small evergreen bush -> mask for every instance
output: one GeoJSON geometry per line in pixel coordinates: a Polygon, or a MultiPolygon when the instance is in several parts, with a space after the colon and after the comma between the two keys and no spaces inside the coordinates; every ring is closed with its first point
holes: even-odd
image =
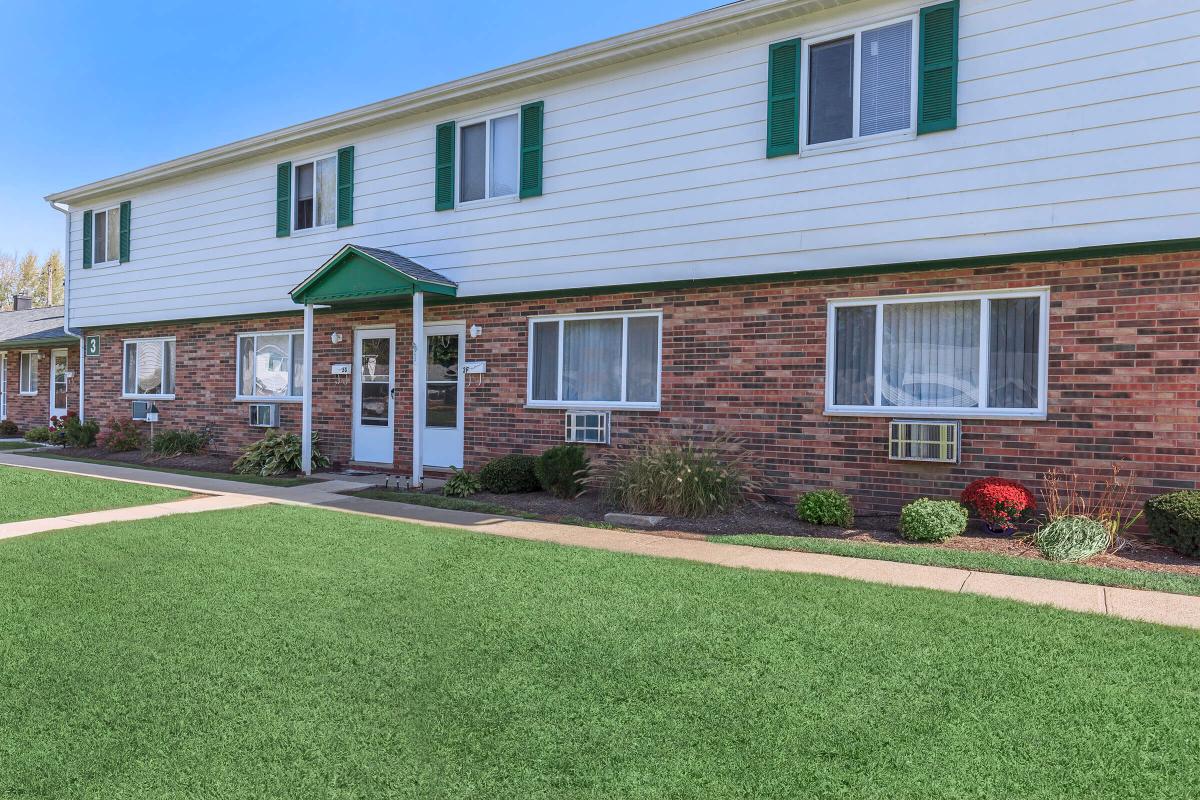
{"type": "Polygon", "coordinates": [[[590,463],[584,446],[576,444],[564,444],[549,449],[540,455],[535,462],[535,473],[542,488],[558,497],[568,499],[576,497],[583,492],[586,480],[590,472],[590,463]]]}
{"type": "MultiPolygon", "coordinates": [[[[234,471],[241,474],[256,474],[262,476],[272,476],[303,471],[302,450],[301,437],[292,433],[284,433],[272,430],[268,432],[264,438],[248,446],[233,466],[234,471]]],[[[318,437],[314,434],[312,440],[312,452],[311,465],[315,470],[329,466],[329,459],[322,455],[317,447],[318,437]]]]}
{"type": "Polygon", "coordinates": [[[207,446],[211,437],[207,431],[171,430],[156,434],[151,443],[151,450],[160,457],[170,457],[188,454],[196,454],[202,452],[207,446]]]}
{"type": "Polygon", "coordinates": [[[831,525],[849,529],[854,523],[854,509],[848,496],[835,490],[818,490],[804,494],[797,503],[796,510],[798,518],[807,523],[818,525],[831,525]]]}
{"type": "Polygon", "coordinates": [[[110,452],[128,452],[142,449],[144,442],[144,436],[141,426],[137,423],[131,420],[110,419],[105,429],[97,438],[97,444],[103,449],[110,452]]]}
{"type": "Polygon", "coordinates": [[[0,436],[7,437],[14,437],[19,433],[19,429],[16,423],[9,419],[6,419],[0,422],[0,436]]]}
{"type": "Polygon", "coordinates": [[[1081,561],[1105,550],[1110,542],[1110,529],[1102,523],[1089,517],[1074,515],[1060,517],[1053,520],[1039,530],[1033,537],[1034,542],[1045,558],[1054,561],[1081,561]]]}
{"type": "Polygon", "coordinates": [[[491,461],[482,467],[479,473],[479,481],[484,490],[498,494],[521,493],[538,491],[541,487],[535,469],[536,457],[523,454],[509,454],[491,461]]]}
{"type": "Polygon", "coordinates": [[[64,419],[59,432],[64,444],[71,447],[88,448],[95,446],[100,429],[99,423],[92,420],[82,422],[76,414],[72,413],[64,419]]]}
{"type": "Polygon", "coordinates": [[[911,541],[932,541],[939,542],[963,533],[966,529],[968,518],[967,510],[956,501],[921,498],[903,507],[901,512],[899,529],[902,537],[911,541]]]}
{"type": "Polygon", "coordinates": [[[480,481],[476,476],[464,469],[454,469],[452,475],[443,486],[443,495],[449,497],[465,498],[480,491],[481,486],[480,481]]]}
{"type": "Polygon", "coordinates": [[[1200,557],[1200,490],[1183,490],[1153,497],[1145,503],[1145,512],[1150,532],[1156,540],[1182,554],[1191,557],[1200,557]]]}
{"type": "Polygon", "coordinates": [[[24,436],[25,441],[35,443],[48,443],[51,437],[51,432],[46,426],[37,426],[29,429],[24,436]]]}
{"type": "Polygon", "coordinates": [[[747,460],[743,451],[723,439],[713,443],[700,445],[690,442],[663,441],[647,445],[626,458],[613,460],[602,467],[596,481],[602,488],[606,502],[626,512],[644,514],[661,514],[680,517],[702,517],[729,510],[741,504],[753,487],[749,477],[747,460]]]}

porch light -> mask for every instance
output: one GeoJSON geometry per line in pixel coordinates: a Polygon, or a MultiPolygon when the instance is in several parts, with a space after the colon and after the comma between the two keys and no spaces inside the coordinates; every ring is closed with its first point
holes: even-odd
{"type": "Polygon", "coordinates": [[[333,332],[330,337],[332,344],[336,345],[341,343],[344,339],[343,335],[338,332],[333,332]]]}
{"type": "Polygon", "coordinates": [[[477,338],[482,334],[482,329],[478,324],[474,324],[469,327],[470,338],[477,338]]]}

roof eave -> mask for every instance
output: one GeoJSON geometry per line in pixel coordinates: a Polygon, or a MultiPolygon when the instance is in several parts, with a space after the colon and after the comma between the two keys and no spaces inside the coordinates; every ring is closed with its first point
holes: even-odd
{"type": "Polygon", "coordinates": [[[686,17],[471,76],[210,149],[103,180],[47,195],[46,201],[70,204],[97,195],[127,190],[135,186],[175,177],[194,170],[214,167],[406,115],[428,111],[503,91],[540,83],[625,60],[846,4],[857,0],[742,0],[686,17]]]}

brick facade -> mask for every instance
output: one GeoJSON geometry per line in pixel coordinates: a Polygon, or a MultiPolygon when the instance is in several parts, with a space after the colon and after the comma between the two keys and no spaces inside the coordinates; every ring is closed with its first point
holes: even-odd
{"type": "MultiPolygon", "coordinates": [[[[535,453],[562,441],[562,411],[525,409],[527,317],[535,315],[641,309],[663,310],[662,411],[614,412],[612,426],[614,448],[666,431],[707,438],[725,432],[742,440],[758,459],[763,484],[771,495],[789,498],[808,488],[832,486],[850,493],[864,512],[895,512],[901,502],[921,495],[954,497],[970,479],[993,474],[1034,482],[1049,467],[1067,467],[1086,476],[1102,476],[1116,460],[1135,475],[1142,494],[1199,485],[1200,471],[1200,252],[837,277],[587,296],[488,301],[426,306],[426,322],[459,321],[483,327],[483,335],[466,341],[466,359],[488,361],[483,383],[466,389],[466,465],[475,469],[492,457],[515,451],[535,453]],[[964,420],[960,465],[894,463],[886,458],[887,417],[831,417],[824,415],[826,301],[840,298],[1035,287],[1050,287],[1049,418],[1045,421],[964,420]]],[[[236,333],[300,328],[299,314],[280,318],[153,325],[101,331],[102,354],[88,362],[87,414],[102,417],[129,414],[129,401],[120,399],[121,341],[126,338],[164,334],[177,336],[176,400],[159,403],[164,426],[215,426],[214,448],[232,452],[261,434],[247,425],[245,405],[234,402],[236,333]]],[[[396,472],[408,472],[411,456],[410,309],[391,310],[317,313],[314,339],[314,424],[323,450],[343,464],[350,456],[351,384],[329,373],[333,364],[352,362],[354,328],[376,325],[396,326],[396,472]]],[[[283,426],[299,430],[300,406],[284,405],[283,426]]]]}
{"type": "Polygon", "coordinates": [[[36,352],[39,358],[37,366],[36,395],[21,395],[19,389],[20,352],[34,348],[7,349],[7,405],[5,417],[16,423],[22,433],[33,427],[48,425],[51,413],[50,402],[51,367],[52,363],[51,355],[54,350],[66,350],[69,371],[75,374],[68,378],[66,402],[61,405],[69,410],[78,410],[78,344],[38,348],[36,352]]]}

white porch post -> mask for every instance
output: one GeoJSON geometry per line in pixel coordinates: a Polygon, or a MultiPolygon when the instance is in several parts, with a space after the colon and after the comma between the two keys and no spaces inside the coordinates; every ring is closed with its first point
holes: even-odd
{"type": "Polygon", "coordinates": [[[423,292],[415,291],[413,295],[412,315],[413,319],[413,355],[412,370],[413,384],[412,421],[413,426],[412,435],[412,488],[420,488],[423,484],[423,442],[425,378],[425,355],[426,345],[423,318],[423,292]]]}
{"type": "Polygon", "coordinates": [[[312,469],[312,415],[314,370],[313,365],[314,305],[306,304],[304,308],[304,320],[303,324],[305,371],[306,369],[302,406],[302,460],[304,475],[311,475],[312,469]]]}

